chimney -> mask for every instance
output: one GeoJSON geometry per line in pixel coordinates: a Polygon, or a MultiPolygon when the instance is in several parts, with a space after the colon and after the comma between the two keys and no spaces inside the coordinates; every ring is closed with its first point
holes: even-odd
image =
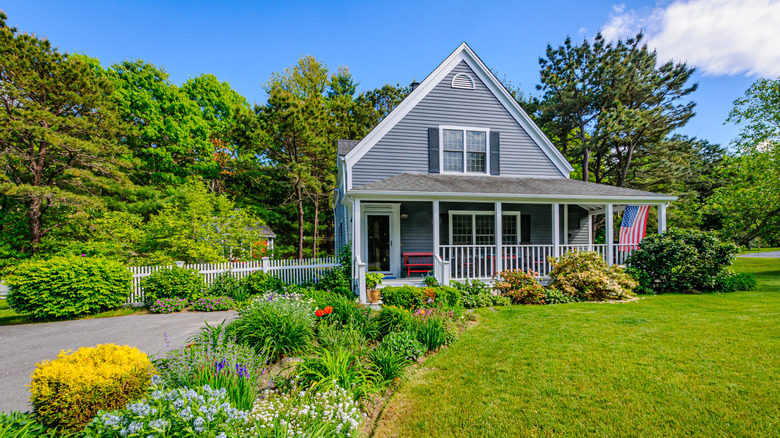
{"type": "Polygon", "coordinates": [[[420,83],[416,81],[416,77],[410,85],[411,92],[412,91],[414,91],[420,84],[420,83]]]}

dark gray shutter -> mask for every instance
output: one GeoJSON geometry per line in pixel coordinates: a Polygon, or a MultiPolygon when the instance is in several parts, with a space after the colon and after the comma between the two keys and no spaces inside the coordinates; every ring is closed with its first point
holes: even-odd
{"type": "Polygon", "coordinates": [[[500,175],[500,132],[490,132],[490,175],[500,175]]]}
{"type": "Polygon", "coordinates": [[[523,214],[521,217],[521,234],[520,239],[521,243],[531,243],[531,216],[523,214]]]}
{"type": "Polygon", "coordinates": [[[439,128],[429,128],[428,131],[429,172],[430,173],[440,173],[439,156],[439,128]]]}

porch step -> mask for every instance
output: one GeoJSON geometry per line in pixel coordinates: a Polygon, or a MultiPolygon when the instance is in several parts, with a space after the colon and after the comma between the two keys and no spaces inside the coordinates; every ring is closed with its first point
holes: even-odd
{"type": "Polygon", "coordinates": [[[380,289],[385,287],[392,286],[399,286],[408,285],[418,287],[425,287],[424,281],[422,277],[418,278],[400,278],[384,279],[382,285],[379,286],[380,289]]]}

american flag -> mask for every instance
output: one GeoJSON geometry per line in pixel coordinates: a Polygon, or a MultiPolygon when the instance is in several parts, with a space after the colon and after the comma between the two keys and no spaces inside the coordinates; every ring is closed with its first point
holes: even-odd
{"type": "Polygon", "coordinates": [[[648,205],[641,206],[627,205],[625,208],[620,230],[619,239],[620,251],[636,249],[638,243],[645,237],[647,218],[649,207],[648,205]]]}

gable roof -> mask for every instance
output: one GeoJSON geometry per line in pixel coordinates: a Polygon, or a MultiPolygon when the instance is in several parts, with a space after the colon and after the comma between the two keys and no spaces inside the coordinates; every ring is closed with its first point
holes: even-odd
{"type": "Polygon", "coordinates": [[[561,173],[566,177],[573,169],[566,159],[509,93],[501,83],[465,42],[454,51],[384,119],[374,129],[347,152],[344,158],[348,167],[352,166],[362,157],[388,132],[426,96],[430,93],[443,78],[462,61],[466,62],[469,66],[517,122],[529,135],[561,173]]]}
{"type": "Polygon", "coordinates": [[[413,194],[443,197],[448,194],[461,197],[465,194],[476,196],[494,197],[531,198],[538,197],[546,199],[557,198],[622,199],[650,200],[659,202],[676,200],[676,197],[657,193],[563,178],[530,178],[437,174],[415,174],[406,173],[351,189],[350,194],[413,194]]]}

